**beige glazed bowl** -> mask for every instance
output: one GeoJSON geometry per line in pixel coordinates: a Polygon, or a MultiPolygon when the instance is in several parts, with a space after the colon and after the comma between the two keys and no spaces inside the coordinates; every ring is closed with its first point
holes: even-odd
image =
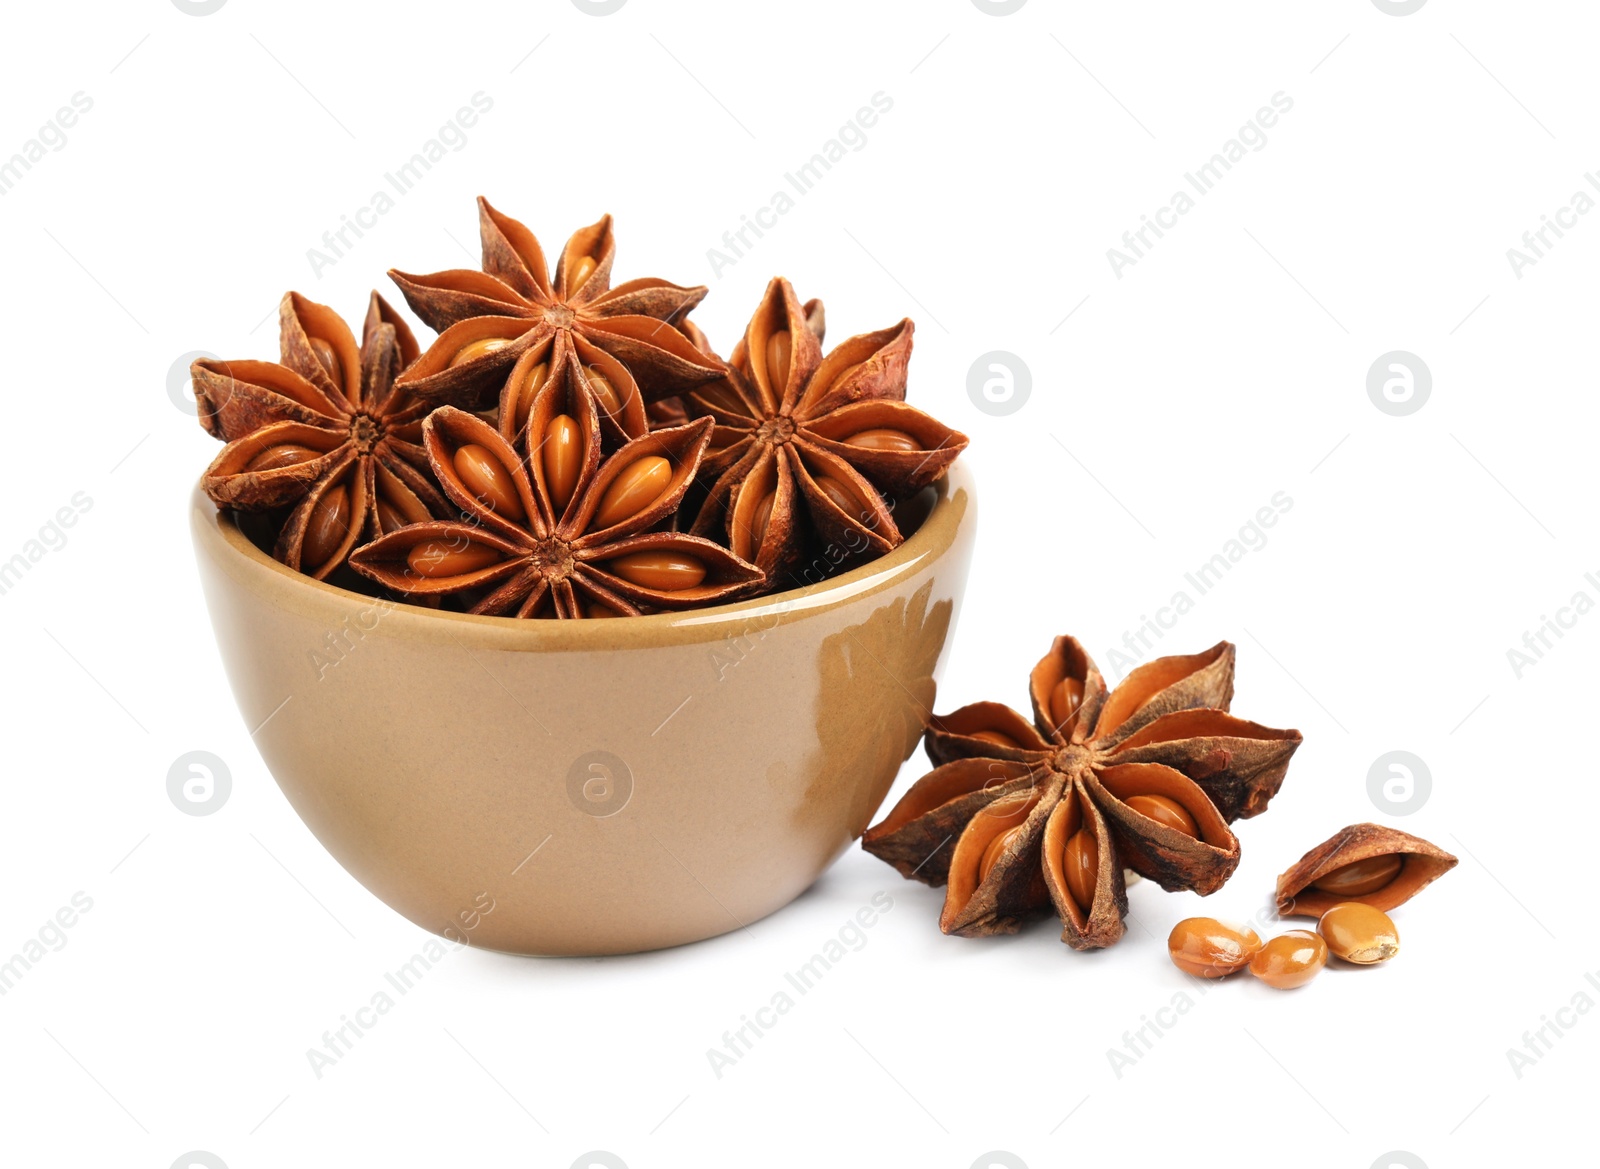
{"type": "Polygon", "coordinates": [[[890,555],[809,588],[712,609],[605,621],[519,620],[438,612],[364,597],[299,575],[271,559],[197,491],[192,502],[192,534],[212,624],[238,706],[270,771],[298,814],[333,856],[376,896],[418,925],[459,941],[526,955],[600,955],[666,947],[723,934],[773,912],[804,892],[866,827],[920,734],[967,577],[976,517],[971,479],[958,462],[921,527],[890,555]]]}

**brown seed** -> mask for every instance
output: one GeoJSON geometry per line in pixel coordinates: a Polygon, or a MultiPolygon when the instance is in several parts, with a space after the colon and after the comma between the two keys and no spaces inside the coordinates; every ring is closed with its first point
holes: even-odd
{"type": "Polygon", "coordinates": [[[792,339],[790,334],[785,328],[774,332],[769,336],[766,355],[768,382],[770,388],[775,396],[781,396],[787,382],[790,369],[792,352],[792,339]]]}
{"type": "Polygon", "coordinates": [[[573,263],[572,268],[567,280],[567,291],[569,295],[576,292],[587,280],[594,271],[597,265],[595,260],[587,255],[579,258],[573,263]]]}
{"type": "Polygon", "coordinates": [[[1023,823],[998,834],[990,841],[980,859],[978,873],[978,880],[980,884],[985,880],[1008,844],[1024,829],[1023,823]]]}
{"type": "Polygon", "coordinates": [[[1404,857],[1398,854],[1389,854],[1351,863],[1326,874],[1313,883],[1312,888],[1342,897],[1358,897],[1375,891],[1389,884],[1400,872],[1404,864],[1404,857]]]}
{"type": "Polygon", "coordinates": [[[971,737],[1002,747],[1017,748],[1021,745],[1010,737],[1002,732],[994,730],[985,730],[972,733],[971,737]]]}
{"type": "Polygon", "coordinates": [[[843,440],[848,445],[867,450],[897,452],[913,452],[920,449],[916,439],[905,431],[889,428],[876,428],[862,431],[843,440]]]}
{"type": "Polygon", "coordinates": [[[856,499],[850,488],[840,481],[826,474],[815,474],[812,481],[836,506],[854,517],[862,510],[860,501],[856,499]]]}
{"type": "Polygon", "coordinates": [[[450,362],[450,368],[458,367],[470,361],[500,350],[511,344],[511,339],[491,337],[469,342],[456,352],[450,362]]]}
{"type": "Polygon", "coordinates": [[[1091,830],[1084,826],[1068,842],[1064,850],[1063,866],[1067,887],[1073,899],[1086,914],[1092,906],[1097,882],[1099,858],[1097,842],[1091,830]]]}
{"type": "Polygon", "coordinates": [[[340,389],[344,389],[342,365],[337,352],[331,343],[319,337],[308,337],[309,343],[315,357],[331,379],[340,389]]]}
{"type": "Polygon", "coordinates": [[[695,588],[704,580],[707,570],[701,561],[691,556],[671,551],[640,551],[608,561],[608,568],[616,575],[640,587],[659,591],[672,592],[695,588]]]}
{"type": "Polygon", "coordinates": [[[668,489],[672,477],[671,466],[667,459],[659,456],[644,456],[626,467],[612,482],[602,499],[589,526],[591,530],[604,529],[635,515],[649,507],[668,489]]]}
{"type": "Polygon", "coordinates": [[[1069,736],[1074,727],[1078,710],[1084,696],[1084,684],[1081,680],[1065,676],[1052,690],[1049,703],[1050,708],[1049,713],[1053,723],[1061,734],[1069,736]]]}
{"type": "Polygon", "coordinates": [[[531,367],[526,373],[516,391],[514,411],[514,428],[519,433],[525,428],[533,400],[546,381],[549,371],[548,362],[540,362],[531,367]]]}
{"type": "Polygon", "coordinates": [[[555,416],[547,425],[541,452],[542,466],[546,483],[558,513],[565,510],[573,495],[582,469],[584,454],[581,430],[573,418],[564,414],[555,416]]]}
{"type": "Polygon", "coordinates": [[[1392,958],[1399,950],[1398,933],[1391,919],[1381,910],[1360,902],[1350,902],[1331,907],[1319,919],[1318,930],[1334,956],[1354,964],[1369,965],[1380,963],[1392,958]]]}
{"type": "Polygon", "coordinates": [[[252,457],[246,465],[246,470],[259,472],[270,471],[307,462],[320,457],[324,453],[299,444],[287,443],[265,448],[252,457]]]}
{"type": "Polygon", "coordinates": [[[525,520],[526,515],[511,474],[487,448],[477,444],[467,444],[457,449],[452,460],[454,469],[462,484],[468,491],[498,514],[512,520],[525,520]]]}
{"type": "Polygon", "coordinates": [[[415,545],[407,555],[407,563],[414,572],[427,578],[443,578],[466,574],[486,568],[501,560],[502,555],[498,550],[483,544],[445,540],[428,540],[415,545]]]}
{"type": "Polygon", "coordinates": [[[754,509],[749,528],[751,535],[751,545],[753,549],[759,549],[768,528],[776,497],[776,491],[770,491],[763,496],[754,509]]]}
{"type": "Polygon", "coordinates": [[[745,415],[748,409],[733,390],[724,384],[720,383],[694,391],[706,404],[713,409],[741,416],[745,415]]]}
{"type": "Polygon", "coordinates": [[[302,565],[313,570],[319,569],[335,556],[347,536],[351,519],[351,510],[348,489],[342,483],[326,491],[312,509],[303,539],[301,559],[302,565]]]}
{"type": "Polygon", "coordinates": [[[604,619],[623,616],[606,605],[591,600],[585,605],[584,616],[590,619],[604,619]]]}
{"type": "Polygon", "coordinates": [[[1187,809],[1171,798],[1159,795],[1142,795],[1128,798],[1125,802],[1128,807],[1142,815],[1194,838],[1198,838],[1199,832],[1196,822],[1187,809]]]}
{"type": "Polygon", "coordinates": [[[1259,935],[1247,926],[1236,925],[1205,917],[1184,919],[1173,928],[1168,941],[1169,954],[1174,964],[1186,973],[1203,978],[1220,978],[1246,967],[1262,946],[1259,935]]]}
{"type": "Polygon", "coordinates": [[[376,501],[376,507],[380,530],[381,534],[386,534],[408,525],[405,517],[392,503],[380,496],[376,501]]]}
{"type": "Polygon", "coordinates": [[[589,366],[585,371],[587,382],[606,414],[614,416],[621,410],[621,400],[613,384],[597,366],[589,366]]]}
{"type": "Polygon", "coordinates": [[[1319,934],[1306,930],[1292,930],[1268,940],[1249,961],[1250,973],[1270,986],[1279,989],[1294,989],[1313,979],[1325,966],[1329,949],[1319,934]]]}

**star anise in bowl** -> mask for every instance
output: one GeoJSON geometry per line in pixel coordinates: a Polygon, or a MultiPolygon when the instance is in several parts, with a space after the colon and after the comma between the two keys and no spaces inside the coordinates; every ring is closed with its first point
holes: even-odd
{"type": "Polygon", "coordinates": [[[947,889],[939,927],[947,934],[978,936],[1015,932],[1025,920],[1054,908],[1063,926],[1062,940],[1077,950],[1108,946],[1121,938],[1128,909],[1123,870],[1128,868],[1165,888],[1209,894],[1222,886],[1239,863],[1240,845],[1229,824],[1262,813],[1278,790],[1301,737],[1299,731],[1271,729],[1230,715],[1236,648],[1225,641],[1200,654],[1161,658],[1136,668],[1112,691],[1076,639],[1060,636],[1029,677],[1034,721],[999,703],[981,702],[933,719],[924,738],[929,757],[939,766],[916,783],[881,822],[863,834],[863,847],[910,878],[947,889]]]}
{"type": "Polygon", "coordinates": [[[870,558],[897,546],[904,538],[893,514],[895,503],[938,480],[968,443],[966,437],[904,401],[913,327],[909,318],[888,329],[849,338],[824,356],[821,343],[822,315],[820,302],[800,303],[787,279],[774,278],[727,364],[724,378],[684,395],[690,415],[713,417],[717,425],[700,475],[704,497],[690,531],[724,539],[735,553],[759,566],[777,588],[807,551],[833,550],[832,563],[870,558]]]}
{"type": "Polygon", "coordinates": [[[705,297],[705,287],[684,288],[659,279],[636,279],[612,288],[611,273],[616,249],[610,215],[575,233],[562,249],[552,278],[538,238],[525,226],[479,199],[482,270],[451,270],[425,275],[389,272],[415,312],[441,334],[401,380],[401,385],[430,402],[479,410],[498,404],[503,433],[521,446],[530,405],[544,383],[568,365],[578,372],[582,389],[596,400],[608,448],[647,433],[646,404],[718,378],[721,363],[709,360],[673,325],[705,297]]]}
{"type": "Polygon", "coordinates": [[[709,419],[648,433],[602,460],[598,412],[577,371],[569,366],[544,384],[531,406],[529,426],[541,437],[527,460],[494,428],[472,414],[448,406],[435,410],[422,425],[426,456],[445,491],[465,514],[461,520],[431,521],[403,527],[357,550],[350,560],[356,570],[397,593],[415,598],[463,597],[471,613],[522,617],[603,618],[711,604],[748,592],[763,579],[759,570],[708,539],[655,528],[674,514],[697,469],[711,433],[709,419]]]}
{"type": "Polygon", "coordinates": [[[430,474],[419,440],[427,405],[394,384],[398,372],[419,354],[410,328],[375,291],[371,296],[359,348],[347,324],[333,310],[290,292],[279,303],[281,362],[199,359],[191,365],[191,379],[203,428],[227,443],[201,478],[204,491],[218,506],[259,513],[287,512],[277,536],[274,556],[290,567],[322,580],[343,566],[358,541],[451,512],[430,474]]]}

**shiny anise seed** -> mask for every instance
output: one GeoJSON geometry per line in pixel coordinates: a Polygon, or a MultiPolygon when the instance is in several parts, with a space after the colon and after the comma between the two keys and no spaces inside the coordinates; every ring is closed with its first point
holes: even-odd
{"type": "Polygon", "coordinates": [[[471,542],[464,543],[448,540],[429,540],[420,542],[411,549],[407,556],[407,562],[411,570],[424,577],[433,578],[446,578],[465,574],[489,567],[502,559],[502,554],[492,547],[471,542]]]}
{"type": "Polygon", "coordinates": [[[1173,963],[1186,973],[1203,978],[1219,978],[1245,968],[1263,947],[1259,934],[1247,926],[1225,923],[1212,918],[1196,917],[1180,921],[1170,933],[1168,941],[1169,954],[1173,963]]]}
{"type": "Polygon", "coordinates": [[[697,558],[674,551],[640,551],[608,561],[608,568],[615,575],[640,587],[663,592],[675,592],[695,588],[703,582],[707,571],[705,565],[697,558]]]}
{"type": "Polygon", "coordinates": [[[1017,825],[998,834],[990,841],[980,859],[978,871],[978,880],[980,884],[987,879],[988,875],[1008,844],[1023,830],[1024,825],[1017,825]]]}
{"type": "Polygon", "coordinates": [[[595,260],[587,255],[577,259],[572,266],[572,270],[567,279],[567,291],[568,295],[575,293],[587,280],[595,270],[597,265],[595,260]]]}
{"type": "Polygon", "coordinates": [[[606,415],[614,416],[619,413],[622,407],[622,402],[615,387],[606,375],[596,366],[590,366],[584,371],[587,382],[606,415]]]}
{"type": "Polygon", "coordinates": [[[245,470],[255,472],[262,472],[276,470],[310,461],[320,457],[324,453],[299,444],[286,443],[265,448],[252,457],[246,465],[245,470]]]}
{"type": "Polygon", "coordinates": [[[776,499],[776,491],[769,491],[759,500],[750,521],[751,545],[752,549],[759,549],[765,537],[776,499]]]}
{"type": "Polygon", "coordinates": [[[402,512],[386,499],[380,496],[376,501],[376,507],[380,534],[387,534],[407,525],[409,522],[402,512]]]}
{"type": "Polygon", "coordinates": [[[1323,875],[1310,887],[1337,896],[1357,897],[1371,893],[1389,884],[1400,872],[1404,864],[1404,857],[1398,854],[1388,854],[1354,862],[1323,875]]]}
{"type": "Polygon", "coordinates": [[[463,486],[474,496],[501,516],[513,520],[524,520],[526,516],[512,475],[487,448],[476,444],[468,444],[456,449],[452,461],[453,467],[463,486]]]}
{"type": "Polygon", "coordinates": [[[1361,902],[1348,902],[1329,908],[1319,920],[1318,930],[1333,955],[1345,961],[1359,965],[1372,965],[1386,961],[1399,952],[1398,933],[1392,920],[1383,911],[1361,902]]]}
{"type": "Polygon", "coordinates": [[[667,459],[659,456],[644,456],[628,466],[614,479],[602,498],[589,526],[590,530],[598,530],[610,527],[641,512],[655,502],[670,486],[672,475],[671,466],[667,459]]]}
{"type": "Polygon", "coordinates": [[[319,568],[334,557],[348,534],[351,515],[349,492],[345,485],[340,484],[326,490],[312,509],[302,542],[302,563],[319,568]]]}
{"type": "Polygon", "coordinates": [[[1070,736],[1084,693],[1084,684],[1082,680],[1065,676],[1052,690],[1049,701],[1049,715],[1053,724],[1063,736],[1070,736]]]}
{"type": "Polygon", "coordinates": [[[512,343],[512,339],[491,337],[470,342],[461,347],[451,359],[449,368],[454,368],[486,355],[503,349],[512,343]]]}
{"type": "Polygon", "coordinates": [[[1193,838],[1198,838],[1199,832],[1196,822],[1187,809],[1171,798],[1159,795],[1142,795],[1128,798],[1124,801],[1129,808],[1146,817],[1193,838]]]}
{"type": "Polygon", "coordinates": [[[342,365],[337,352],[332,344],[323,338],[313,336],[308,338],[312,351],[318,362],[337,387],[344,389],[342,365]]]}
{"type": "Polygon", "coordinates": [[[1293,989],[1308,983],[1325,967],[1328,956],[1328,946],[1318,934],[1307,930],[1292,930],[1268,940],[1249,962],[1250,973],[1269,986],[1279,989],[1293,989]]]}
{"type": "Polygon", "coordinates": [[[546,485],[558,512],[564,511],[573,496],[582,468],[584,455],[581,430],[573,418],[564,414],[553,417],[547,425],[540,453],[546,485]]]}
{"type": "Polygon", "coordinates": [[[534,399],[548,377],[549,367],[548,362],[540,362],[531,367],[524,376],[516,391],[513,417],[515,432],[520,433],[526,427],[529,413],[534,399]]]}
{"type": "Polygon", "coordinates": [[[766,370],[769,386],[774,397],[781,398],[789,376],[792,354],[792,338],[787,329],[781,329],[772,333],[768,338],[766,355],[766,370]]]}
{"type": "Polygon", "coordinates": [[[1068,890],[1073,900],[1086,915],[1092,906],[1097,882],[1099,859],[1099,850],[1094,834],[1088,827],[1081,829],[1070,838],[1064,850],[1063,870],[1068,890]]]}
{"type": "Polygon", "coordinates": [[[833,504],[843,511],[853,516],[863,511],[861,503],[846,485],[833,477],[823,474],[816,474],[812,476],[814,483],[833,504]]]}
{"type": "Polygon", "coordinates": [[[906,431],[890,428],[875,428],[862,431],[843,440],[845,444],[867,450],[891,452],[914,452],[920,449],[916,439],[906,431]]]}
{"type": "Polygon", "coordinates": [[[1021,745],[1005,733],[995,730],[983,730],[972,733],[971,737],[999,746],[1009,748],[1019,748],[1021,745]]]}

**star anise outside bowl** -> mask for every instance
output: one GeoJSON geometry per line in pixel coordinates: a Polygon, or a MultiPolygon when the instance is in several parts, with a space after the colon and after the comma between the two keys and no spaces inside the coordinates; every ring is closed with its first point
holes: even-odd
{"type": "Polygon", "coordinates": [[[663,948],[727,933],[774,912],[798,896],[865,830],[920,736],[966,583],[976,523],[972,480],[960,462],[932,492],[926,516],[902,544],[868,564],[834,576],[797,574],[815,584],[736,603],[602,621],[565,621],[477,615],[402,604],[332,586],[283,566],[197,489],[191,508],[192,536],[214,633],[238,707],[271,774],[307,827],[358,882],[406,918],[443,936],[500,951],[539,955],[601,955],[663,948]]]}

